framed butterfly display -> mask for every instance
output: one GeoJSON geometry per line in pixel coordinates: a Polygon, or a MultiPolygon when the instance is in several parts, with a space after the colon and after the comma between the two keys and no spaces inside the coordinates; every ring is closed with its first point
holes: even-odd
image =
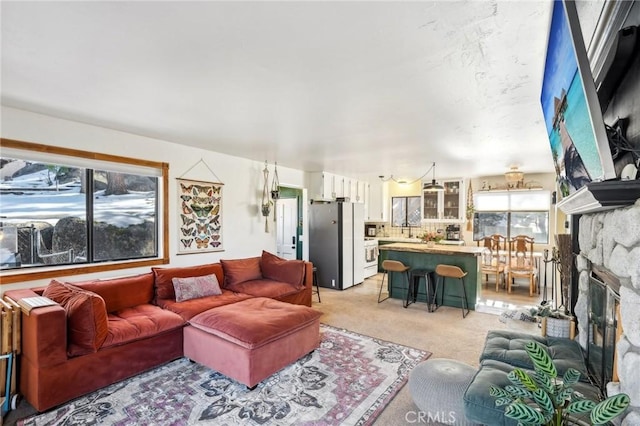
{"type": "Polygon", "coordinates": [[[181,179],[177,179],[178,186],[177,190],[178,222],[178,254],[190,254],[224,250],[222,236],[222,183],[214,183],[181,179]]]}

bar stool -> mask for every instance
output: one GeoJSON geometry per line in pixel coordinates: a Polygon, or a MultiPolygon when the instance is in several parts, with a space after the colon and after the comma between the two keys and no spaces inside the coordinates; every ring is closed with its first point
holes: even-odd
{"type": "MultiPolygon", "coordinates": [[[[391,292],[391,288],[389,288],[388,296],[384,299],[380,299],[385,277],[392,272],[397,272],[401,273],[406,276],[407,282],[407,292],[409,291],[408,287],[410,287],[409,282],[409,274],[408,272],[410,268],[399,261],[393,260],[384,260],[382,263],[383,275],[380,287],[378,298],[378,303],[387,300],[390,296],[391,292]]],[[[408,307],[403,300],[403,307],[408,307]]],[[[392,281],[388,278],[388,284],[392,281]]]]}
{"type": "Polygon", "coordinates": [[[315,294],[317,294],[318,298],[318,302],[321,303],[319,288],[318,280],[317,275],[317,267],[314,266],[313,269],[313,274],[312,289],[315,284],[315,287],[317,289],[312,291],[312,295],[315,294]]]}
{"type": "Polygon", "coordinates": [[[432,312],[431,308],[432,300],[431,294],[434,289],[433,269],[419,268],[410,269],[410,281],[411,285],[409,290],[407,293],[407,297],[406,308],[412,303],[415,303],[419,292],[421,279],[424,277],[427,306],[429,312],[432,312]]]}
{"type": "MultiPolygon", "coordinates": [[[[461,307],[464,319],[469,312],[469,309],[466,291],[464,277],[468,274],[458,267],[452,265],[438,264],[435,271],[438,276],[442,278],[442,301],[444,298],[444,286],[446,277],[450,278],[459,279],[462,285],[462,296],[456,296],[462,299],[461,307]]],[[[436,304],[435,310],[438,308],[437,301],[437,296],[440,279],[437,279],[435,292],[436,304]]]]}

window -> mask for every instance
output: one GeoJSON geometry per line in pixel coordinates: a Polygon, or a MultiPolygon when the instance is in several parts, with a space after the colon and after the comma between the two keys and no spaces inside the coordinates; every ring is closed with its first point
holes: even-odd
{"type": "Polygon", "coordinates": [[[510,238],[520,235],[532,236],[537,244],[549,244],[549,219],[550,197],[549,191],[520,191],[518,192],[491,192],[475,194],[474,203],[477,211],[474,215],[474,229],[473,240],[477,241],[488,235],[500,234],[510,238]]]}
{"type": "Polygon", "coordinates": [[[420,209],[421,199],[418,195],[413,197],[392,197],[392,226],[399,227],[419,227],[421,224],[421,211],[420,209]]]}
{"type": "Polygon", "coordinates": [[[166,196],[167,164],[158,163],[2,139],[3,152],[0,158],[0,242],[0,271],[3,283],[34,279],[59,275],[62,268],[66,275],[167,263],[166,196]],[[5,245],[5,235],[11,238],[5,245]]]}

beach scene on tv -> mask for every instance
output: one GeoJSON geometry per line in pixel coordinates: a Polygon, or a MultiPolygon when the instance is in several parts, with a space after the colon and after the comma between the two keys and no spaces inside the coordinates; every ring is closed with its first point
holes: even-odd
{"type": "MultiPolygon", "coordinates": [[[[585,93],[584,82],[580,74],[572,37],[562,1],[554,2],[541,98],[541,102],[560,191],[563,197],[569,195],[593,180],[602,178],[603,172],[597,143],[593,128],[593,124],[585,93]]],[[[587,84],[594,84],[591,80],[587,84]]]]}

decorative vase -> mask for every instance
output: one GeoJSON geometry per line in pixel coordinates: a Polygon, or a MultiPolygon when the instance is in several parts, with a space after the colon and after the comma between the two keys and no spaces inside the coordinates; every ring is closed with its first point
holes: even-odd
{"type": "Polygon", "coordinates": [[[575,327],[574,323],[572,319],[564,318],[543,317],[542,322],[542,336],[557,337],[568,338],[573,339],[575,336],[575,327]]]}

